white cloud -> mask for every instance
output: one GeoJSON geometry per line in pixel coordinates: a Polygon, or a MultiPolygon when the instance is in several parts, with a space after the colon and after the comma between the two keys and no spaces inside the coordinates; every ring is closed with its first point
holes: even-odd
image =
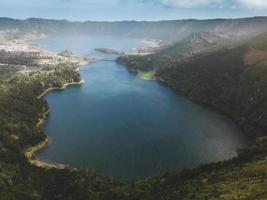
{"type": "Polygon", "coordinates": [[[217,4],[222,2],[225,0],[142,0],[145,2],[159,3],[166,6],[175,7],[181,7],[188,8],[198,6],[208,5],[213,4],[217,4]]]}
{"type": "MultiPolygon", "coordinates": [[[[146,2],[160,4],[165,6],[181,8],[190,8],[200,6],[219,5],[217,6],[228,5],[230,9],[231,8],[235,7],[236,8],[241,7],[245,7],[253,9],[267,9],[267,0],[139,0],[137,1],[146,2]]],[[[125,0],[120,0],[123,1],[127,1],[125,0]]]]}
{"type": "Polygon", "coordinates": [[[243,5],[249,8],[265,9],[267,8],[267,0],[236,0],[239,4],[243,5]]]}

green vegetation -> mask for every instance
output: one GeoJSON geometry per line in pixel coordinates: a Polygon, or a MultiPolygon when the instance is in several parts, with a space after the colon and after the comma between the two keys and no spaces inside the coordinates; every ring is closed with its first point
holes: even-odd
{"type": "Polygon", "coordinates": [[[147,80],[153,79],[156,73],[156,70],[146,71],[144,71],[138,70],[138,76],[139,76],[144,79],[149,79],[147,80]]]}
{"type": "MultiPolygon", "coordinates": [[[[47,168],[39,168],[31,164],[24,156],[24,150],[41,142],[46,138],[41,129],[35,126],[44,111],[48,109],[45,100],[35,98],[45,89],[36,85],[48,85],[50,83],[40,84],[40,80],[50,80],[47,76],[54,76],[54,72],[37,72],[29,76],[21,75],[7,82],[2,82],[1,87],[0,110],[1,108],[0,157],[0,188],[1,200],[29,200],[33,199],[40,200],[68,199],[79,200],[89,199],[92,200],[137,200],[141,199],[154,200],[161,199],[165,200],[172,199],[262,199],[266,197],[266,186],[267,168],[266,147],[263,143],[259,143],[240,153],[239,158],[227,162],[208,165],[204,165],[198,168],[184,171],[180,174],[166,174],[146,180],[127,184],[122,184],[85,169],[80,170],[47,168]]],[[[57,72],[58,80],[68,81],[73,76],[77,76],[76,72],[71,68],[57,66],[57,72]]]]}
{"type": "MultiPolygon", "coordinates": [[[[176,199],[189,200],[199,200],[214,199],[231,200],[235,199],[244,200],[262,200],[267,199],[267,135],[267,50],[267,33],[230,48],[224,48],[211,52],[199,53],[185,57],[180,55],[190,50],[192,46],[172,48],[160,56],[160,52],[155,55],[143,56],[130,56],[119,58],[118,61],[126,64],[130,70],[139,71],[145,78],[154,76],[176,90],[183,92],[192,99],[209,105],[231,116],[245,131],[253,140],[252,144],[240,151],[238,157],[228,161],[204,165],[175,174],[168,173],[140,181],[129,183],[121,183],[95,173],[87,169],[75,169],[69,168],[59,169],[49,165],[42,167],[37,167],[35,162],[31,162],[24,156],[31,157],[34,149],[38,149],[47,138],[38,123],[48,109],[47,101],[37,97],[46,90],[53,87],[61,87],[67,83],[80,81],[80,74],[75,70],[77,66],[70,63],[66,63],[48,67],[41,67],[37,70],[28,73],[18,73],[23,70],[22,65],[33,65],[36,55],[16,54],[11,55],[1,51],[3,65],[0,65],[0,200],[7,200],[143,200],[172,200],[176,199]],[[177,49],[183,50],[176,55],[177,49]]],[[[56,22],[50,22],[51,27],[56,22]]],[[[35,22],[32,18],[29,22],[35,22]]]]}
{"type": "Polygon", "coordinates": [[[0,71],[0,80],[7,80],[13,77],[14,75],[15,74],[23,68],[20,66],[7,65],[3,64],[2,66],[1,64],[0,71]]]}
{"type": "Polygon", "coordinates": [[[131,183],[120,183],[106,177],[104,177],[86,169],[73,169],[67,168],[61,169],[53,168],[53,165],[45,165],[41,168],[28,161],[24,154],[25,150],[42,143],[46,138],[41,128],[36,125],[44,112],[48,109],[47,103],[43,100],[36,97],[50,87],[57,87],[74,80],[79,81],[79,75],[75,70],[75,66],[64,64],[47,68],[24,75],[22,74],[1,81],[0,116],[0,188],[1,200],[63,200],[67,199],[72,200],[83,200],[87,199],[94,200],[143,200],[202,199],[262,199],[266,198],[267,156],[266,158],[267,149],[266,142],[262,139],[245,150],[241,151],[238,158],[228,161],[214,164],[204,165],[194,169],[186,170],[179,174],[165,174],[145,180],[131,183]]]}
{"type": "Polygon", "coordinates": [[[3,50],[1,50],[0,53],[0,63],[5,64],[20,65],[35,66],[39,65],[36,62],[36,60],[40,57],[39,53],[27,52],[7,52],[3,50]]]}
{"type": "Polygon", "coordinates": [[[179,92],[183,92],[191,99],[208,105],[226,114],[236,121],[251,138],[259,136],[265,136],[267,132],[267,112],[266,114],[267,106],[266,102],[267,96],[267,51],[263,48],[267,46],[266,34],[264,34],[232,47],[224,48],[208,53],[200,53],[190,57],[182,58],[178,56],[157,56],[157,64],[155,65],[154,55],[144,56],[130,56],[118,58],[118,62],[126,64],[129,69],[134,71],[145,70],[157,70],[155,77],[179,92]]]}
{"type": "Polygon", "coordinates": [[[266,199],[267,195],[266,187],[267,185],[266,179],[267,161],[267,157],[262,155],[265,153],[251,149],[250,152],[243,153],[244,158],[240,153],[240,158],[228,162],[206,165],[201,166],[195,169],[190,170],[186,170],[179,174],[166,174],[143,181],[136,182],[121,188],[113,190],[113,199],[147,199],[152,200],[156,199],[165,200],[181,199],[186,200],[221,199],[225,200],[238,199],[250,200],[251,199],[266,199]],[[243,161],[247,159],[248,154],[258,155],[253,158],[251,158],[246,162],[243,161]],[[123,190],[124,192],[123,196],[119,196],[123,190]]]}
{"type": "MultiPolygon", "coordinates": [[[[168,175],[167,181],[171,181],[170,185],[163,181],[168,192],[160,190],[160,192],[156,194],[163,197],[161,199],[174,199],[178,197],[184,199],[267,199],[267,164],[266,160],[267,156],[266,148],[267,144],[266,136],[267,132],[267,58],[267,32],[254,38],[239,42],[229,47],[225,47],[217,48],[210,52],[200,53],[190,56],[181,56],[178,50],[176,55],[166,50],[159,52],[155,55],[141,56],[130,56],[120,57],[117,61],[126,65],[129,70],[157,70],[155,77],[174,89],[183,93],[193,100],[197,101],[212,107],[224,113],[229,116],[239,124],[247,135],[254,141],[248,148],[239,154],[238,158],[219,164],[210,164],[205,166],[206,171],[201,167],[191,170],[182,172],[180,175],[168,175]]],[[[157,183],[159,184],[164,178],[162,177],[157,183]]],[[[146,188],[151,188],[147,184],[146,188]]],[[[154,194],[155,191],[148,194],[154,194]]]]}
{"type": "Polygon", "coordinates": [[[86,170],[71,170],[65,169],[61,170],[57,169],[53,169],[39,168],[31,164],[24,155],[25,150],[40,143],[47,138],[40,127],[36,125],[44,112],[49,108],[45,100],[36,98],[49,87],[56,87],[61,86],[65,83],[73,81],[79,81],[80,77],[76,70],[76,66],[69,64],[64,64],[41,70],[35,71],[25,75],[21,74],[7,80],[0,81],[0,175],[0,200],[6,200],[55,199],[98,199],[99,193],[106,191],[109,187],[115,183],[108,179],[97,175],[93,172],[89,172],[86,170]]]}

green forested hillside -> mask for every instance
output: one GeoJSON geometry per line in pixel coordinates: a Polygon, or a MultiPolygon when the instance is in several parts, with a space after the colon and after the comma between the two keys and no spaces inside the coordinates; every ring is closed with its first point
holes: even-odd
{"type": "Polygon", "coordinates": [[[199,53],[185,57],[176,56],[176,48],[172,49],[172,54],[160,57],[153,55],[140,57],[136,56],[119,58],[118,61],[126,64],[129,69],[141,72],[146,78],[155,74],[155,77],[176,90],[183,93],[192,99],[206,104],[226,114],[236,121],[252,139],[250,144],[246,149],[240,150],[238,157],[228,161],[205,165],[189,170],[185,170],[178,174],[164,174],[144,180],[128,183],[121,183],[93,172],[88,169],[76,169],[68,168],[60,169],[48,167],[41,168],[31,164],[25,156],[25,150],[43,141],[46,137],[41,128],[36,125],[42,115],[48,108],[46,101],[37,97],[47,89],[53,87],[60,87],[69,82],[80,81],[80,76],[76,70],[76,65],[64,64],[39,69],[30,73],[18,73],[22,68],[16,65],[32,57],[12,59],[0,66],[0,200],[181,200],[205,200],[209,199],[236,200],[267,200],[267,194],[267,94],[267,33],[230,47],[199,53]],[[13,63],[14,59],[18,63],[13,63]]]}
{"type": "Polygon", "coordinates": [[[58,86],[59,83],[67,82],[77,75],[71,68],[63,68],[59,67],[56,74],[48,75],[58,84],[54,85],[47,81],[51,80],[46,73],[42,73],[37,76],[33,74],[30,77],[21,75],[8,81],[1,82],[0,115],[0,125],[1,129],[0,134],[0,194],[1,200],[31,200],[29,199],[48,200],[70,199],[77,200],[119,200],[162,199],[160,200],[175,199],[266,199],[266,176],[267,168],[266,149],[265,142],[260,141],[241,153],[237,159],[223,163],[213,164],[202,166],[196,169],[183,171],[181,174],[167,174],[141,181],[126,184],[117,182],[88,170],[44,168],[40,168],[30,164],[24,155],[24,150],[28,147],[35,145],[45,139],[45,136],[40,128],[36,127],[36,124],[41,115],[47,108],[46,102],[36,97],[48,86],[58,86]]]}
{"type": "MultiPolygon", "coordinates": [[[[1,127],[0,136],[0,200],[31,200],[29,199],[48,200],[70,199],[77,200],[136,200],[145,199],[149,200],[198,199],[264,199],[267,197],[266,190],[267,183],[266,178],[267,167],[266,148],[265,144],[262,140],[253,145],[248,149],[241,152],[239,158],[223,163],[205,165],[195,169],[183,171],[181,174],[166,174],[142,181],[126,184],[116,182],[88,170],[41,168],[31,165],[24,156],[24,148],[34,145],[46,138],[41,129],[37,128],[36,124],[41,113],[48,108],[45,101],[35,98],[45,89],[42,87],[35,87],[47,76],[43,73],[42,77],[35,78],[35,76],[31,77],[20,76],[10,81],[1,83],[0,114],[1,127]]],[[[55,79],[63,81],[68,81],[70,77],[67,74],[77,75],[71,70],[60,68],[55,79]]]]}
{"type": "Polygon", "coordinates": [[[24,150],[28,147],[39,143],[44,140],[45,136],[40,128],[35,126],[41,114],[48,108],[46,102],[36,97],[47,87],[58,86],[73,79],[77,75],[72,68],[61,68],[64,66],[58,66],[56,72],[48,75],[45,70],[39,74],[33,74],[30,76],[20,75],[8,81],[1,81],[0,116],[1,127],[0,136],[0,200],[57,200],[61,199],[86,200],[135,200],[146,199],[148,200],[199,199],[264,199],[267,197],[266,190],[267,183],[266,179],[267,166],[266,147],[264,141],[259,141],[246,150],[240,152],[240,156],[236,159],[222,163],[204,165],[198,168],[190,170],[186,170],[179,174],[165,174],[142,181],[126,184],[117,182],[88,170],[41,168],[31,165],[24,155],[24,150]],[[51,79],[57,84],[51,85],[51,79]]]}
{"type": "Polygon", "coordinates": [[[120,183],[86,169],[72,169],[40,168],[30,164],[24,155],[24,150],[44,140],[46,136],[43,133],[36,125],[41,115],[48,107],[45,101],[36,97],[47,88],[55,86],[57,87],[71,80],[79,81],[79,76],[72,66],[61,65],[54,68],[56,70],[44,69],[39,72],[33,72],[28,76],[23,74],[7,79],[1,81],[0,116],[0,187],[0,199],[7,200],[57,200],[61,199],[78,200],[136,200],[145,199],[149,200],[198,199],[266,199],[267,173],[267,160],[266,155],[267,149],[265,140],[260,140],[241,152],[238,158],[225,162],[214,164],[204,165],[191,170],[186,170],[179,174],[165,174],[145,180],[131,183],[120,183]]]}
{"type": "MultiPolygon", "coordinates": [[[[36,98],[46,89],[52,87],[60,87],[65,83],[72,81],[80,81],[80,76],[75,70],[75,66],[65,64],[56,66],[51,71],[49,68],[45,69],[25,75],[20,74],[7,80],[5,79],[0,81],[0,176],[0,200],[19,200],[42,199],[98,199],[98,193],[105,192],[107,189],[116,184],[109,180],[86,170],[75,170],[71,171],[67,169],[63,170],[39,168],[30,164],[24,155],[24,150],[41,142],[46,138],[41,128],[36,126],[43,113],[48,109],[47,101],[36,98]]],[[[10,68],[6,67],[7,72],[10,68]]],[[[8,72],[5,77],[9,74],[8,72]]]]}
{"type": "Polygon", "coordinates": [[[151,61],[151,56],[132,56],[119,58],[118,61],[126,64],[129,69],[136,71],[141,70],[145,71],[156,70],[157,72],[155,76],[163,82],[178,91],[184,93],[192,99],[206,104],[213,107],[230,116],[242,127],[249,136],[253,137],[266,135],[267,131],[267,69],[267,53],[266,48],[267,44],[266,33],[232,47],[225,47],[217,51],[197,54],[193,56],[182,59],[175,56],[170,56],[163,59],[158,59],[158,65],[151,61]]]}

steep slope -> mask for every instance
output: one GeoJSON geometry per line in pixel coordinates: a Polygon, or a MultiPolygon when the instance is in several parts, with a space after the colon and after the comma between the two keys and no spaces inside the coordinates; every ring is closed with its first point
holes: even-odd
{"type": "Polygon", "coordinates": [[[151,57],[122,57],[117,60],[120,62],[125,63],[130,70],[157,70],[156,77],[168,85],[176,90],[184,93],[192,99],[209,105],[221,111],[230,116],[252,137],[267,135],[267,77],[267,38],[267,33],[241,43],[234,47],[229,47],[211,52],[202,53],[185,59],[177,59],[177,56],[170,56],[161,60],[161,57],[158,57],[158,66],[151,57]]]}
{"type": "Polygon", "coordinates": [[[209,32],[197,32],[199,33],[194,33],[190,35],[184,39],[180,41],[170,45],[162,49],[156,50],[154,54],[145,55],[145,56],[134,55],[119,57],[117,60],[118,62],[127,63],[129,69],[133,71],[139,71],[148,72],[152,70],[156,70],[170,66],[171,66],[176,62],[187,59],[198,54],[206,52],[211,52],[224,47],[232,45],[232,43],[236,43],[241,40],[238,36],[230,38],[228,36],[209,32]]]}
{"type": "Polygon", "coordinates": [[[240,38],[237,36],[232,36],[231,39],[228,35],[218,34],[211,32],[198,32],[190,35],[181,41],[169,46],[168,48],[163,49],[159,51],[157,56],[161,56],[161,55],[173,57],[187,57],[200,53],[204,51],[212,50],[217,47],[220,47],[227,44],[230,44],[230,42],[234,42],[238,40],[240,38]]]}

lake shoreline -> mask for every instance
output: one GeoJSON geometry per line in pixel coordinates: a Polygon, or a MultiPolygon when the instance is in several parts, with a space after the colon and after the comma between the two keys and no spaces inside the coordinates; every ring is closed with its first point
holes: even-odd
{"type": "MultiPolygon", "coordinates": [[[[143,84],[152,84],[150,83],[147,83],[151,81],[143,81],[138,77],[136,77],[136,74],[132,74],[131,76],[127,71],[128,70],[122,69],[125,67],[121,66],[117,66],[120,68],[128,75],[130,75],[131,78],[132,76],[134,80],[139,79],[138,81],[139,81],[143,84]]],[[[46,152],[50,152],[49,148],[48,150],[46,150],[40,154],[40,157],[46,160],[48,159],[49,160],[50,158],[46,152]]],[[[57,135],[54,139],[55,139],[55,143],[52,145],[57,145],[56,142],[60,137],[64,137],[64,132],[68,131],[68,129],[64,131],[63,129],[62,134],[58,139],[57,135]]],[[[89,80],[89,76],[87,77],[84,73],[84,71],[81,71],[82,76],[86,76],[85,77],[88,81],[92,79],[90,78],[89,80]]],[[[55,96],[60,96],[64,94],[60,92],[55,94],[57,95],[55,96]]],[[[51,133],[53,133],[53,129],[46,129],[51,133]]],[[[59,156],[58,158],[55,159],[53,158],[54,161],[61,160],[59,156]]],[[[231,159],[237,156],[234,153],[233,157],[229,158],[230,159],[231,159]]],[[[71,165],[73,165],[77,166],[76,163],[72,163],[71,165]]],[[[53,150],[55,155],[56,154],[57,154],[55,150],[53,150]]],[[[206,162],[208,163],[215,162],[214,160],[210,162],[206,162]]],[[[107,72],[103,70],[102,73],[103,73],[107,72]]],[[[54,120],[50,121],[49,120],[49,125],[52,121],[54,120]]],[[[57,151],[57,147],[54,146],[54,147],[57,151]]],[[[85,89],[87,90],[87,88],[85,87],[82,88],[85,89]]],[[[59,123],[55,122],[56,124],[60,124],[60,121],[59,123]]],[[[89,169],[91,169],[91,167],[89,164],[89,169]]],[[[159,85],[157,84],[157,83],[152,83],[153,84],[159,85]]],[[[97,64],[95,67],[99,67],[97,64]]],[[[66,112],[65,114],[69,113],[70,112],[66,112]]],[[[79,89],[80,88],[76,89],[79,90],[79,89]]],[[[67,93],[69,92],[67,91],[66,91],[67,93]]],[[[93,94],[93,92],[90,93],[93,94]]],[[[73,125],[74,124],[70,125],[73,126],[73,125]]],[[[62,148],[63,149],[67,147],[62,148]]],[[[93,68],[92,66],[91,68],[93,68]]],[[[162,85],[164,85],[163,83],[162,85]]],[[[69,101],[68,103],[70,103],[69,101]]],[[[53,155],[52,153],[51,155],[53,155]]],[[[101,66],[101,63],[100,64],[101,66]]],[[[93,70],[94,72],[94,69],[93,70]]],[[[50,101],[50,98],[49,99],[50,101]]],[[[60,99],[59,100],[60,102],[60,99]]],[[[156,176],[156,173],[155,174],[156,176]]]]}
{"type": "MultiPolygon", "coordinates": [[[[23,152],[25,156],[32,165],[43,168],[53,168],[61,170],[66,169],[76,169],[73,167],[68,165],[57,163],[52,163],[48,161],[41,160],[36,158],[37,154],[44,149],[47,148],[50,143],[50,139],[48,138],[46,134],[45,135],[45,139],[39,143],[35,145],[30,147],[23,152]]],[[[53,87],[45,89],[41,94],[37,96],[38,101],[39,100],[46,96],[49,92],[59,90],[64,90],[68,88],[70,86],[77,85],[81,85],[86,82],[85,81],[84,79],[79,80],[81,81],[75,82],[71,82],[63,84],[61,87],[53,87]]],[[[36,125],[38,128],[42,129],[45,122],[48,116],[52,110],[48,104],[48,109],[43,112],[36,125]]],[[[84,61],[79,60],[79,67],[78,67],[74,70],[79,73],[80,67],[83,65],[91,64],[98,61],[98,60],[94,58],[92,59],[84,61]]],[[[162,46],[160,45],[155,45],[158,43],[154,42],[154,46],[150,46],[143,48],[147,51],[152,52],[158,48],[162,46]]],[[[54,53],[54,51],[50,51],[46,50],[43,46],[37,45],[39,51],[46,52],[54,53]]],[[[139,78],[147,80],[155,80],[153,79],[148,79],[144,77],[140,76],[139,77],[139,78]]],[[[135,52],[135,54],[139,55],[143,54],[139,52],[135,52]]],[[[112,61],[110,62],[116,62],[114,61],[116,60],[112,61]]],[[[29,42],[31,41],[30,39],[29,42]]],[[[142,49],[141,47],[140,50],[142,49]]]]}
{"type": "Polygon", "coordinates": [[[82,81],[76,82],[65,83],[62,87],[54,87],[46,89],[43,93],[38,96],[37,95],[37,99],[40,99],[46,95],[51,91],[56,90],[63,90],[67,88],[68,86],[75,85],[80,85],[84,83],[86,81],[83,79],[80,80],[82,81]]]}
{"type": "MultiPolygon", "coordinates": [[[[24,154],[27,159],[28,159],[30,163],[38,167],[46,168],[50,168],[63,169],[70,168],[70,166],[63,164],[57,163],[53,163],[47,162],[36,158],[37,153],[44,149],[48,146],[50,141],[48,137],[45,135],[46,138],[42,142],[27,149],[26,149],[24,154]]],[[[80,85],[84,83],[86,81],[83,79],[80,80],[82,81],[76,82],[65,83],[62,87],[54,87],[46,89],[41,95],[37,96],[37,99],[40,99],[47,95],[49,92],[57,90],[63,90],[67,89],[67,87],[74,85],[80,85]]],[[[42,128],[49,114],[52,110],[48,107],[49,108],[40,115],[43,117],[39,118],[39,119],[36,125],[38,128],[42,128]]]]}
{"type": "MultiPolygon", "coordinates": [[[[45,148],[49,145],[49,140],[47,137],[43,142],[33,147],[32,152],[28,158],[32,164],[33,164],[39,167],[50,167],[59,169],[63,169],[67,168],[74,169],[74,168],[59,164],[51,164],[48,162],[39,160],[35,158],[35,155],[40,151],[45,148]]],[[[83,80],[82,80],[78,82],[65,83],[62,87],[57,87],[49,88],[46,90],[40,95],[36,98],[40,99],[46,95],[51,91],[56,90],[63,90],[67,88],[68,86],[73,85],[79,85],[83,83],[85,81],[83,80]]],[[[173,87],[169,86],[159,79],[159,78],[154,75],[153,78],[148,79],[139,75],[138,72],[133,70],[133,72],[137,73],[137,76],[142,79],[145,80],[155,80],[161,82],[165,85],[166,85],[170,88],[172,88],[173,87]]],[[[42,124],[44,123],[46,118],[44,119],[42,119],[42,124]]],[[[207,164],[215,162],[215,161],[211,162],[207,162],[207,164]]],[[[98,60],[96,60],[92,62],[96,62],[98,60]]],[[[75,69],[78,71],[79,69],[80,68],[75,69]]],[[[193,99],[189,98],[187,99],[191,100],[193,99]]],[[[49,113],[48,111],[47,116],[49,113]]],[[[235,155],[233,158],[236,157],[235,155]]]]}
{"type": "Polygon", "coordinates": [[[187,93],[180,90],[178,90],[174,87],[167,81],[162,78],[155,73],[152,78],[146,78],[141,76],[139,72],[139,70],[132,69],[128,67],[126,63],[120,62],[117,60],[115,61],[119,64],[120,64],[125,67],[128,71],[133,73],[140,78],[144,80],[150,80],[157,81],[171,89],[176,93],[182,94],[184,96],[189,100],[196,103],[200,105],[202,105],[210,109],[223,115],[227,118],[234,122],[234,124],[242,130],[242,134],[246,137],[248,138],[249,142],[254,142],[258,139],[262,137],[261,136],[253,137],[248,134],[244,124],[241,123],[232,116],[224,111],[224,110],[205,102],[198,99],[193,96],[188,95],[187,93]]]}
{"type": "Polygon", "coordinates": [[[44,149],[45,148],[49,145],[49,140],[47,137],[45,140],[36,145],[32,147],[31,147],[25,151],[25,156],[31,164],[37,166],[37,167],[46,168],[54,168],[62,170],[65,169],[69,168],[69,166],[67,165],[58,163],[56,164],[37,159],[36,158],[37,153],[44,149]]]}

